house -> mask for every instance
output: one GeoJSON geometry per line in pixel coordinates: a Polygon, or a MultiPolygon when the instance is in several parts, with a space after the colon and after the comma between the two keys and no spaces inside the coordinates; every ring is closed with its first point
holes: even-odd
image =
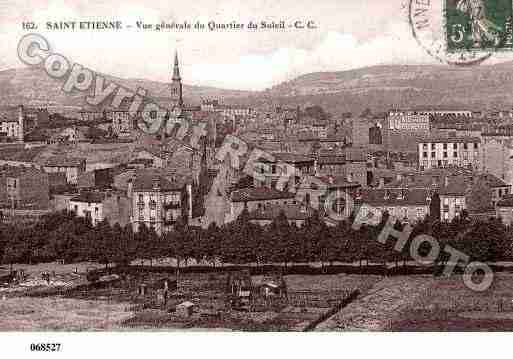
{"type": "Polygon", "coordinates": [[[433,192],[428,189],[412,189],[408,188],[396,189],[372,189],[368,188],[359,190],[355,198],[355,208],[364,208],[363,204],[370,206],[380,211],[385,212],[403,222],[414,223],[425,218],[429,214],[433,196],[433,192]]]}
{"type": "Polygon", "coordinates": [[[6,142],[16,141],[19,142],[23,142],[26,134],[36,128],[39,122],[46,122],[49,117],[49,112],[45,109],[29,108],[21,105],[19,106],[9,107],[0,109],[0,139],[6,142]]]}
{"type": "Polygon", "coordinates": [[[0,205],[2,208],[21,209],[47,209],[50,207],[49,188],[49,181],[48,174],[33,168],[4,166],[0,168],[0,205]]]}
{"type": "Polygon", "coordinates": [[[86,140],[86,135],[87,127],[81,126],[83,127],[72,126],[74,127],[69,127],[62,129],[54,134],[49,138],[52,143],[68,142],[72,142],[73,143],[86,140]]]}
{"type": "Polygon", "coordinates": [[[287,205],[271,205],[259,208],[250,212],[249,213],[249,222],[263,226],[271,223],[282,213],[284,213],[290,225],[291,223],[299,227],[303,226],[306,220],[314,215],[314,209],[300,204],[291,204],[287,205]]]}
{"type": "Polygon", "coordinates": [[[437,138],[426,138],[419,141],[417,150],[419,167],[421,171],[433,168],[462,167],[476,170],[480,167],[481,159],[481,142],[480,138],[474,137],[458,137],[444,138],[441,137],[437,138]]]}
{"type": "Polygon", "coordinates": [[[161,151],[157,148],[146,148],[142,149],[136,150],[132,156],[132,160],[131,162],[143,160],[148,161],[147,164],[151,162],[151,166],[157,168],[163,168],[166,162],[166,155],[161,151]]]}
{"type": "Polygon", "coordinates": [[[512,196],[511,194],[504,197],[496,203],[496,217],[501,219],[504,224],[510,226],[513,222],[513,194],[512,196]]]}
{"type": "Polygon", "coordinates": [[[130,197],[132,206],[131,221],[134,231],[138,231],[140,226],[143,224],[149,228],[153,228],[158,234],[169,232],[180,218],[184,216],[191,218],[192,214],[192,188],[188,179],[156,169],[147,169],[136,172],[133,181],[128,183],[128,196],[130,197]]]}
{"type": "Polygon", "coordinates": [[[492,205],[494,206],[504,197],[511,194],[511,186],[504,181],[492,174],[485,173],[478,176],[478,179],[482,180],[492,191],[492,205]]]}
{"type": "Polygon", "coordinates": [[[58,156],[54,156],[46,159],[43,163],[43,169],[48,173],[65,173],[67,182],[70,184],[77,185],[79,176],[85,171],[86,167],[86,159],[82,158],[64,157],[58,156]]]}
{"type": "Polygon", "coordinates": [[[69,200],[69,210],[75,213],[76,217],[81,217],[89,219],[92,225],[95,226],[100,222],[104,220],[103,200],[105,199],[104,194],[99,192],[84,192],[76,196],[75,196],[69,200]]]}
{"type": "Polygon", "coordinates": [[[447,222],[452,221],[456,216],[460,216],[463,210],[467,210],[467,195],[468,189],[467,185],[460,181],[456,182],[451,179],[451,183],[450,183],[439,190],[440,204],[440,219],[447,222]]]}
{"type": "Polygon", "coordinates": [[[229,221],[235,220],[242,212],[245,207],[251,212],[257,210],[261,210],[271,206],[280,206],[292,204],[297,204],[294,193],[284,191],[280,191],[273,188],[265,187],[260,187],[256,188],[245,188],[231,192],[230,205],[229,221]]]}
{"type": "Polygon", "coordinates": [[[315,161],[313,157],[306,155],[291,153],[273,153],[272,155],[273,159],[261,158],[257,161],[262,164],[258,169],[260,176],[265,177],[263,183],[255,176],[255,186],[266,185],[274,185],[282,175],[282,173],[287,173],[286,164],[295,168],[295,176],[293,176],[292,181],[294,186],[300,183],[300,176],[313,175],[315,171],[315,161]]]}
{"type": "Polygon", "coordinates": [[[112,225],[117,223],[123,226],[129,223],[130,213],[130,201],[123,193],[107,191],[106,192],[94,191],[84,191],[79,194],[69,199],[69,210],[73,212],[79,217],[88,218],[94,227],[101,221],[106,220],[112,225]]]}
{"type": "Polygon", "coordinates": [[[42,146],[37,147],[27,148],[23,147],[14,147],[2,148],[0,151],[0,166],[6,165],[10,166],[23,167],[27,167],[40,169],[41,167],[38,161],[42,153],[46,148],[42,146]]]}

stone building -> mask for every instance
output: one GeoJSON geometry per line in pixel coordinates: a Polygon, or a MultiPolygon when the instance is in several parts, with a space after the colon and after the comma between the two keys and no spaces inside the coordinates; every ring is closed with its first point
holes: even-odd
{"type": "Polygon", "coordinates": [[[23,209],[48,209],[50,204],[49,191],[49,183],[48,174],[33,168],[2,166],[0,169],[0,204],[2,208],[23,209]]]}

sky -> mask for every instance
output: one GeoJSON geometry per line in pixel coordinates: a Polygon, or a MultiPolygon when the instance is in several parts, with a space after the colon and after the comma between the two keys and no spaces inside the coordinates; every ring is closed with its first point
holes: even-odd
{"type": "Polygon", "coordinates": [[[53,50],[73,61],[96,71],[126,78],[140,78],[166,82],[170,81],[173,52],[178,49],[183,80],[186,84],[218,87],[232,89],[261,90],[304,74],[321,71],[340,71],[381,64],[433,64],[437,62],[420,47],[412,36],[407,17],[406,0],[295,0],[192,0],[188,1],[74,0],[0,0],[0,70],[24,66],[16,56],[17,44],[24,33],[22,21],[33,21],[39,26],[37,32],[47,38],[53,50]],[[295,21],[314,21],[316,29],[305,30],[213,31],[139,31],[134,27],[137,21],[153,24],[164,22],[203,22],[227,23],[234,21],[241,23],[281,20],[289,24],[295,21]],[[117,31],[49,31],[45,29],[46,22],[73,21],[93,21],[120,20],[124,25],[131,24],[134,28],[117,31]]]}

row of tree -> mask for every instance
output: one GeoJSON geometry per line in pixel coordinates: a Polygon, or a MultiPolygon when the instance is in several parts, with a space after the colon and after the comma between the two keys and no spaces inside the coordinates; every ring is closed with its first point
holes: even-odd
{"type": "MultiPolygon", "coordinates": [[[[214,267],[220,263],[247,264],[283,263],[281,264],[319,262],[326,266],[339,262],[347,263],[357,261],[361,264],[393,262],[398,263],[410,260],[409,245],[401,252],[394,251],[396,240],[391,237],[383,244],[377,241],[386,219],[378,226],[362,226],[358,231],[352,228],[350,219],[331,228],[316,214],[301,227],[289,223],[283,213],[265,228],[251,222],[245,210],[235,222],[219,227],[213,223],[206,230],[179,223],[173,231],[160,236],[153,231],[144,227],[135,234],[129,226],[123,228],[118,225],[111,226],[105,221],[94,227],[85,219],[75,217],[73,213],[63,212],[46,215],[33,225],[5,224],[0,225],[0,253],[3,263],[32,263],[44,261],[63,260],[67,262],[90,260],[106,264],[111,263],[125,264],[137,259],[177,258],[181,264],[192,259],[209,263],[214,267]]],[[[460,218],[450,223],[443,223],[427,218],[415,225],[410,236],[410,241],[419,234],[427,234],[437,239],[442,250],[438,261],[447,261],[449,254],[443,251],[444,245],[449,245],[468,255],[472,260],[487,261],[513,261],[513,229],[494,219],[484,222],[471,222],[465,218],[460,218]]],[[[420,248],[420,253],[426,253],[431,248],[427,245],[420,248]]],[[[395,229],[402,230],[402,225],[396,222],[395,229]]]]}

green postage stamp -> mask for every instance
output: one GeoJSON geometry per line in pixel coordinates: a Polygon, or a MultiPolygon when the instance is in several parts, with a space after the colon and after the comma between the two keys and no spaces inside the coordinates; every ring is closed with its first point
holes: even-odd
{"type": "Polygon", "coordinates": [[[478,51],[483,50],[490,51],[513,50],[512,0],[445,0],[445,16],[447,43],[447,49],[449,52],[470,51],[478,51]]]}

